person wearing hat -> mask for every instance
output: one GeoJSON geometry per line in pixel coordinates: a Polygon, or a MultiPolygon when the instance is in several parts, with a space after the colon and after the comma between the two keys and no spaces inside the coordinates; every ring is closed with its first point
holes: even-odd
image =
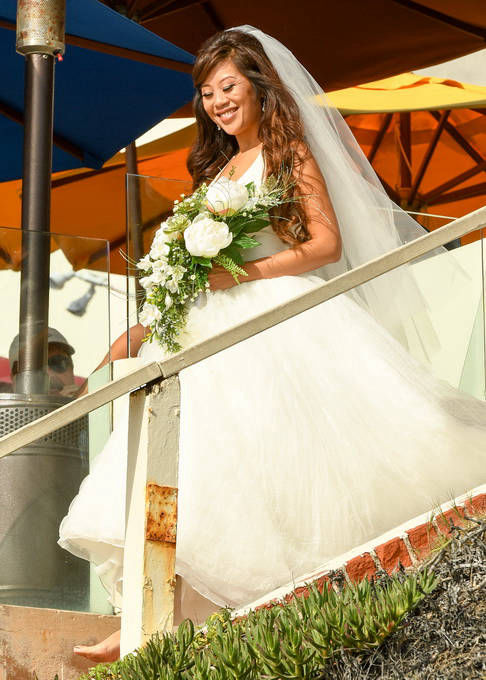
{"type": "MultiPolygon", "coordinates": [[[[64,336],[56,329],[48,327],[48,361],[47,370],[49,378],[49,394],[70,397],[75,396],[78,390],[78,386],[75,383],[73,362],[71,357],[75,352],[74,348],[70,345],[64,336]]],[[[19,335],[16,335],[11,344],[9,350],[9,359],[11,376],[13,383],[18,370],[19,348],[19,335]]]]}

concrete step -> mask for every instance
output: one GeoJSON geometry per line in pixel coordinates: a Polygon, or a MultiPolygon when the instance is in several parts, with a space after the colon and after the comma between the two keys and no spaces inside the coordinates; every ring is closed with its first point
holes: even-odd
{"type": "Polygon", "coordinates": [[[100,641],[120,627],[120,618],[116,616],[9,605],[0,605],[0,680],[32,680],[34,671],[40,680],[53,680],[57,673],[60,680],[75,680],[90,667],[91,663],[74,655],[72,649],[77,644],[93,644],[100,641]]]}

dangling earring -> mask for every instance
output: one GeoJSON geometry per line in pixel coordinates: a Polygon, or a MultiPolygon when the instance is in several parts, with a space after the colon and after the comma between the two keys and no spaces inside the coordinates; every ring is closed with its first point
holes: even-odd
{"type": "Polygon", "coordinates": [[[262,102],[261,108],[262,112],[265,112],[265,100],[266,102],[265,97],[262,102]]]}
{"type": "Polygon", "coordinates": [[[217,124],[216,125],[217,131],[220,132],[221,130],[220,126],[217,124]]]}

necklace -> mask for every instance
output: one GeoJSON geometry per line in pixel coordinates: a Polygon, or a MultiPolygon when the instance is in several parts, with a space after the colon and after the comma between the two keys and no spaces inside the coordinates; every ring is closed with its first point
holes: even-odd
{"type": "MultiPolygon", "coordinates": [[[[231,179],[235,173],[239,169],[240,165],[237,161],[242,159],[244,160],[247,154],[250,155],[258,148],[258,152],[257,154],[250,164],[251,165],[256,159],[262,148],[262,142],[260,144],[256,146],[251,148],[244,152],[239,151],[231,157],[221,172],[224,173],[224,170],[229,166],[228,178],[231,179]]],[[[247,168],[242,174],[242,175],[246,172],[247,168]]]]}

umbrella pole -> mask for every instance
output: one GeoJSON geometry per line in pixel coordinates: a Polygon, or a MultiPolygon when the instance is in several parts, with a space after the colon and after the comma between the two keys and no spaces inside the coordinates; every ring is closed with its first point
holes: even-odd
{"type": "MultiPolygon", "coordinates": [[[[140,189],[140,181],[134,177],[132,186],[127,181],[127,207],[128,229],[128,237],[131,243],[131,249],[130,256],[132,260],[137,261],[141,259],[143,254],[142,213],[140,189]]],[[[134,176],[138,175],[138,167],[136,145],[133,140],[126,148],[126,163],[127,173],[134,176]]],[[[135,283],[136,307],[136,317],[138,322],[139,312],[139,308],[145,292],[140,284],[138,276],[136,276],[135,283]]]]}
{"type": "Polygon", "coordinates": [[[15,391],[24,394],[44,394],[48,392],[49,382],[47,371],[47,335],[49,306],[50,230],[50,203],[52,156],[54,73],[54,57],[46,54],[27,54],[25,66],[25,122],[24,145],[24,168],[22,190],[22,270],[21,275],[18,373],[15,380],[15,391]]]}
{"type": "Polygon", "coordinates": [[[409,209],[409,199],[412,186],[412,157],[411,134],[411,116],[410,112],[399,113],[398,138],[399,148],[400,186],[398,189],[401,200],[401,206],[404,210],[409,209]]]}

